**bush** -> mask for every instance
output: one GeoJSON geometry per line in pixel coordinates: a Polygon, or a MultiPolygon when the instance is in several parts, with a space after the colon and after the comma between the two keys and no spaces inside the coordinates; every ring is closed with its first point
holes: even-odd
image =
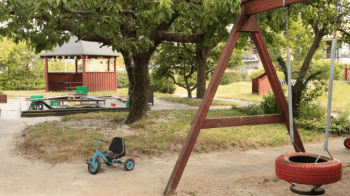
{"type": "Polygon", "coordinates": [[[129,86],[129,82],[127,72],[125,71],[117,71],[117,88],[124,88],[129,86]]]}
{"type": "MultiPolygon", "coordinates": [[[[318,71],[322,71],[322,74],[317,78],[320,78],[328,80],[330,71],[330,60],[317,60],[319,61],[315,61],[311,62],[310,69],[310,73],[312,73],[318,71]]],[[[344,80],[344,64],[337,62],[335,62],[334,68],[334,80],[344,80]]]]}
{"type": "MultiPolygon", "coordinates": [[[[264,112],[260,106],[261,105],[256,104],[253,104],[249,105],[245,107],[240,108],[240,110],[248,115],[263,115],[264,113],[264,112]]],[[[236,107],[233,107],[233,109],[236,109],[236,107]]]]}
{"type": "Polygon", "coordinates": [[[223,76],[221,82],[220,80],[220,85],[225,85],[230,84],[236,82],[240,82],[241,80],[241,76],[239,72],[225,72],[223,76]]]}
{"type": "Polygon", "coordinates": [[[1,74],[0,76],[0,85],[1,85],[3,90],[33,90],[44,89],[45,87],[45,80],[38,78],[31,79],[23,78],[21,79],[17,78],[13,78],[1,77],[1,74]]]}
{"type": "Polygon", "coordinates": [[[349,113],[345,112],[338,114],[335,118],[331,119],[330,132],[339,132],[337,133],[346,132],[350,131],[350,126],[349,113]]]}
{"type": "Polygon", "coordinates": [[[276,114],[280,113],[280,109],[276,99],[273,93],[269,92],[267,94],[263,95],[263,100],[260,104],[261,109],[264,111],[264,114],[276,114]]]}
{"type": "Polygon", "coordinates": [[[297,113],[297,115],[299,119],[314,120],[320,120],[324,119],[327,111],[328,110],[319,103],[313,103],[309,102],[308,104],[304,104],[299,106],[297,113]]]}
{"type": "Polygon", "coordinates": [[[0,95],[2,95],[4,93],[1,89],[0,91],[0,95]]]}
{"type": "Polygon", "coordinates": [[[240,72],[241,80],[244,82],[250,82],[251,81],[249,77],[248,76],[248,72],[246,71],[242,71],[244,72],[240,72]]]}
{"type": "Polygon", "coordinates": [[[158,92],[172,94],[175,92],[176,88],[176,86],[173,81],[169,78],[165,78],[165,77],[160,78],[156,77],[152,72],[151,77],[151,83],[153,86],[153,88],[154,92],[158,92]]]}

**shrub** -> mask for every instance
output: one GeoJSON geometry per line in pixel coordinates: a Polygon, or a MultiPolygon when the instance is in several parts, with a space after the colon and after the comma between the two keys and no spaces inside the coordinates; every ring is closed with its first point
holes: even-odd
{"type": "Polygon", "coordinates": [[[1,85],[3,90],[31,90],[44,89],[45,87],[45,82],[44,80],[39,78],[33,79],[29,79],[25,78],[19,79],[14,78],[0,77],[0,85],[1,85]]]}
{"type": "Polygon", "coordinates": [[[129,82],[127,72],[125,71],[117,71],[117,88],[124,88],[129,86],[129,82]]]}
{"type": "Polygon", "coordinates": [[[4,94],[3,93],[2,89],[1,91],[0,89],[0,95],[4,94]]]}
{"type": "MultiPolygon", "coordinates": [[[[312,73],[318,71],[322,71],[321,75],[317,78],[320,78],[328,80],[330,71],[330,61],[328,60],[320,60],[316,61],[312,61],[310,67],[310,73],[312,73]]],[[[344,64],[337,62],[335,62],[334,69],[334,80],[343,80],[344,78],[344,64]]]]}
{"type": "Polygon", "coordinates": [[[173,81],[169,78],[162,77],[160,78],[156,77],[152,72],[151,77],[151,83],[153,86],[153,88],[154,92],[158,92],[172,94],[175,92],[176,88],[176,87],[173,81]]]}
{"type": "MultiPolygon", "coordinates": [[[[249,105],[245,107],[240,108],[240,110],[248,115],[263,115],[264,113],[264,112],[260,106],[261,105],[256,104],[253,104],[249,105]]],[[[236,107],[233,107],[233,109],[236,109],[236,107]]]]}
{"type": "Polygon", "coordinates": [[[336,117],[331,120],[330,131],[331,132],[337,132],[339,133],[344,132],[348,132],[350,130],[350,126],[349,113],[345,112],[338,114],[336,117]]]}
{"type": "Polygon", "coordinates": [[[264,114],[276,114],[280,113],[280,109],[276,99],[273,93],[269,92],[267,94],[263,95],[263,100],[260,104],[261,109],[264,111],[264,114]]]}
{"type": "Polygon", "coordinates": [[[251,81],[248,76],[248,72],[246,71],[242,71],[244,72],[240,72],[241,80],[244,82],[250,82],[251,81]]]}
{"type": "Polygon", "coordinates": [[[235,82],[239,82],[241,81],[241,77],[239,72],[225,72],[223,76],[221,82],[220,80],[220,85],[225,85],[230,84],[235,82]]]}
{"type": "Polygon", "coordinates": [[[312,120],[312,119],[316,120],[320,120],[324,119],[327,111],[328,110],[319,103],[313,103],[309,102],[307,105],[304,101],[302,106],[301,104],[298,109],[297,114],[298,118],[301,119],[312,120]]]}

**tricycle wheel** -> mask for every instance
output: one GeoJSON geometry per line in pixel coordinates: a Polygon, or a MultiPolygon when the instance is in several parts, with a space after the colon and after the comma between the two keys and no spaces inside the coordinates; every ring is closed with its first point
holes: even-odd
{"type": "Polygon", "coordinates": [[[88,171],[92,174],[96,174],[100,171],[101,167],[101,163],[99,159],[100,158],[96,158],[97,165],[95,166],[97,167],[93,167],[92,165],[93,159],[90,160],[90,164],[88,164],[88,171]]]}
{"type": "Polygon", "coordinates": [[[133,159],[130,158],[128,159],[124,162],[124,167],[126,171],[130,171],[133,170],[135,163],[133,159]]]}
{"type": "Polygon", "coordinates": [[[348,149],[350,149],[350,137],[349,137],[345,139],[344,142],[344,146],[348,149]]]}

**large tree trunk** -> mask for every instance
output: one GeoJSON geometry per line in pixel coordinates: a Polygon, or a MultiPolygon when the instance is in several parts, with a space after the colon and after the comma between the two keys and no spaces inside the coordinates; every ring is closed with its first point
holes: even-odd
{"type": "Polygon", "coordinates": [[[129,103],[129,114],[125,123],[130,124],[141,119],[146,116],[148,105],[148,93],[150,81],[149,76],[148,64],[151,56],[151,54],[133,54],[130,52],[122,52],[129,80],[129,96],[130,94],[129,103]]]}
{"type": "Polygon", "coordinates": [[[196,53],[197,70],[197,98],[202,99],[206,90],[206,62],[207,58],[206,54],[205,49],[197,48],[196,53]]]}

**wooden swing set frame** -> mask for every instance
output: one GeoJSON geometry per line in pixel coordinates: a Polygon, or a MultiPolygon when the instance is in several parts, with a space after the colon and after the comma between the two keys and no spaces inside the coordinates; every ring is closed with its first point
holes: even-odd
{"type": "MultiPolygon", "coordinates": [[[[288,105],[286,99],[274,68],[273,63],[269,54],[255,15],[264,12],[307,1],[309,0],[242,0],[240,7],[241,7],[241,13],[237,15],[236,20],[228,38],[213,75],[208,87],[205,93],[194,120],[193,120],[191,128],[181,152],[171,175],[163,195],[168,195],[174,193],[177,187],[201,129],[241,126],[280,123],[285,123],[289,134],[289,126],[288,105]],[[216,92],[241,32],[249,32],[257,49],[264,68],[279,106],[281,114],[275,115],[266,115],[250,116],[215,119],[206,119],[206,117],[216,92]]],[[[293,121],[294,139],[294,149],[300,151],[305,152],[305,150],[296,126],[293,121]]]]}

